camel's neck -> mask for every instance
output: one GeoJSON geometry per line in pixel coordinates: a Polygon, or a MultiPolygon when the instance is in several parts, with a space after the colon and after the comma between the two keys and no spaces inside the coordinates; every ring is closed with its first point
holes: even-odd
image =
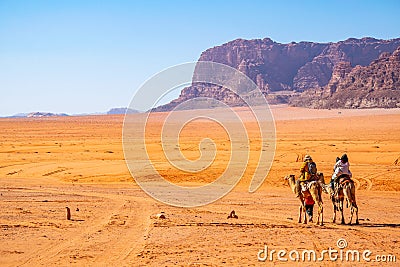
{"type": "Polygon", "coordinates": [[[324,176],[321,174],[318,175],[318,180],[324,185],[326,185],[325,182],[324,176]]]}
{"type": "Polygon", "coordinates": [[[289,185],[292,191],[295,192],[295,186],[296,188],[295,181],[294,177],[289,177],[288,179],[289,185]]]}

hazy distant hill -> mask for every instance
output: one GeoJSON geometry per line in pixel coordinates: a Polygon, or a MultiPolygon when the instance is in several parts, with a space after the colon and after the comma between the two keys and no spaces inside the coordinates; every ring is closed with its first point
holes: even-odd
{"type": "Polygon", "coordinates": [[[133,109],[122,107],[120,108],[114,108],[110,109],[107,113],[109,115],[126,114],[126,113],[129,114],[139,113],[139,111],[133,109]]]}
{"type": "Polygon", "coordinates": [[[67,114],[63,113],[55,114],[57,113],[43,112],[32,112],[27,114],[26,113],[25,117],[30,118],[47,117],[66,116],[70,116],[67,114]]]}
{"type": "Polygon", "coordinates": [[[16,114],[11,116],[6,117],[8,118],[35,118],[46,117],[67,116],[81,116],[102,115],[110,115],[125,114],[126,112],[129,114],[139,113],[139,111],[133,109],[121,107],[119,108],[113,108],[106,112],[98,112],[92,113],[76,114],[70,115],[65,113],[61,113],[41,112],[21,113],[16,114]]]}

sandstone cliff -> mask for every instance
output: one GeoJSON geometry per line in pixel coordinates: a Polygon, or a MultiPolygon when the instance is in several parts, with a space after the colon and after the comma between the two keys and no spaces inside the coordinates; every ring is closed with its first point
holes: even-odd
{"type": "MultiPolygon", "coordinates": [[[[308,99],[304,93],[314,89],[314,95],[326,96],[325,87],[339,93],[346,89],[344,84],[340,86],[336,83],[354,68],[358,69],[368,66],[382,55],[392,54],[400,45],[400,38],[389,40],[380,40],[372,38],[366,38],[358,39],[352,38],[335,43],[294,42],[285,44],[275,42],[268,38],[263,39],[249,40],[238,39],[216,47],[208,49],[201,54],[199,61],[211,61],[226,64],[242,72],[252,79],[262,91],[271,104],[290,102],[295,105],[307,105],[300,101],[308,99]],[[301,92],[303,97],[296,98],[301,92]]],[[[166,105],[156,108],[160,111],[170,110],[180,103],[188,99],[201,96],[215,98],[233,106],[239,106],[244,103],[235,95],[226,89],[210,85],[193,85],[183,89],[179,98],[166,105]]],[[[315,107],[335,106],[326,102],[315,102],[315,107]]],[[[346,106],[356,107],[357,105],[347,103],[346,106]]]]}
{"type": "Polygon", "coordinates": [[[300,96],[291,100],[294,105],[318,108],[372,108],[376,107],[387,108],[400,108],[400,47],[392,53],[384,53],[376,60],[367,66],[357,66],[353,68],[347,63],[341,63],[336,66],[331,79],[327,86],[306,91],[300,96]]]}

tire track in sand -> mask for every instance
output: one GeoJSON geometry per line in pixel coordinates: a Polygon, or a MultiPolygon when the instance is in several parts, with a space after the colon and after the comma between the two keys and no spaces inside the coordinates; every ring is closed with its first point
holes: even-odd
{"type": "MultiPolygon", "coordinates": [[[[102,198],[112,202],[113,209],[108,210],[104,213],[94,219],[91,224],[84,228],[75,229],[64,234],[72,237],[60,242],[55,242],[44,249],[34,251],[27,256],[27,260],[17,266],[29,266],[46,265],[65,264],[74,260],[83,265],[95,265],[95,263],[99,263],[107,265],[127,265],[128,261],[132,263],[135,256],[144,249],[145,242],[150,226],[150,215],[153,205],[141,196],[134,196],[104,193],[90,192],[75,192],[67,193],[61,193],[102,198]],[[85,254],[86,252],[99,251],[99,249],[104,250],[97,254],[85,254]]],[[[33,191],[50,193],[59,195],[61,191],[41,189],[43,190],[24,190],[32,192],[33,191]]]]}

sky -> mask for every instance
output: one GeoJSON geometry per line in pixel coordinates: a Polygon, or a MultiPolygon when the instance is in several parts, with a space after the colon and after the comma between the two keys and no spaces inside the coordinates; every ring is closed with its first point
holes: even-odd
{"type": "Polygon", "coordinates": [[[286,43],[294,41],[335,42],[352,37],[359,38],[368,36],[380,39],[400,38],[400,1],[356,1],[234,1],[203,0],[199,1],[100,1],[60,0],[56,1],[0,0],[0,117],[36,111],[75,114],[107,111],[112,107],[127,107],[135,92],[147,79],[166,68],[186,62],[196,61],[204,50],[238,38],[249,39],[260,39],[268,37],[277,42],[286,43]]]}

